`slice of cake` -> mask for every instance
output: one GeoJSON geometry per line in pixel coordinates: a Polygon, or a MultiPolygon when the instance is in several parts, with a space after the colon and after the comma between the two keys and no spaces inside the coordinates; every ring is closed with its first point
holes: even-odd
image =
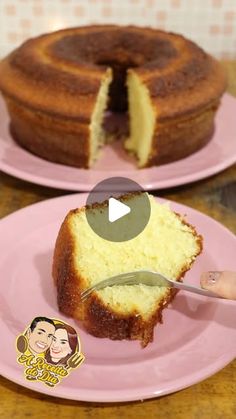
{"type": "MultiPolygon", "coordinates": [[[[162,321],[162,310],[174,297],[176,293],[175,289],[161,287],[151,287],[144,285],[132,285],[108,287],[94,293],[82,304],[79,293],[98,282],[114,275],[131,271],[146,269],[159,272],[172,279],[180,280],[189,269],[202,248],[202,237],[198,235],[194,227],[188,224],[183,217],[172,211],[167,204],[159,204],[150,194],[151,214],[148,224],[138,236],[131,240],[123,242],[111,242],[103,239],[94,233],[88,224],[85,211],[105,211],[107,202],[97,204],[94,208],[88,207],[72,210],[65,218],[58,235],[55,248],[53,264],[53,277],[57,288],[58,304],[60,311],[81,321],[89,332],[98,337],[106,337],[112,339],[139,339],[144,347],[153,340],[153,331],[156,324],[162,321]]],[[[125,198],[127,205],[133,204],[138,194],[128,194],[125,198]]]]}

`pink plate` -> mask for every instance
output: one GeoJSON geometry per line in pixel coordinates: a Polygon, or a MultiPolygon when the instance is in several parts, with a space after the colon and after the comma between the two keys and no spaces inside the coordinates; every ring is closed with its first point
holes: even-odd
{"type": "MultiPolygon", "coordinates": [[[[232,301],[213,299],[184,292],[180,292],[170,307],[164,311],[164,324],[156,326],[154,342],[143,350],[136,341],[113,341],[93,337],[83,331],[79,324],[59,313],[57,308],[55,291],[51,277],[51,269],[53,249],[59,227],[69,209],[84,205],[87,194],[78,194],[53,199],[28,207],[13,214],[0,221],[0,278],[1,284],[0,307],[0,333],[1,337],[0,354],[0,374],[21,385],[42,393],[75,400],[103,402],[112,402],[136,400],[155,397],[174,392],[194,384],[212,375],[234,359],[236,352],[236,332],[235,323],[236,303],[232,301]],[[16,363],[15,338],[21,333],[34,317],[40,315],[65,320],[77,329],[81,339],[82,351],[86,358],[81,367],[74,371],[56,387],[50,388],[39,382],[30,382],[25,380],[22,367],[16,363]]],[[[204,270],[235,269],[236,237],[224,227],[212,219],[188,207],[171,202],[171,208],[186,215],[188,219],[204,237],[204,252],[197,260],[192,270],[186,276],[186,282],[198,284],[200,273],[204,270]]]]}
{"type": "Polygon", "coordinates": [[[0,97],[0,170],[19,178],[38,184],[61,189],[77,191],[89,191],[99,182],[109,177],[116,176],[126,177],[134,180],[147,190],[158,189],[176,186],[199,180],[217,173],[232,165],[236,160],[236,100],[227,93],[223,98],[216,120],[216,129],[212,140],[201,150],[189,157],[173,163],[146,169],[138,170],[133,159],[125,154],[119,143],[107,146],[103,151],[100,158],[92,169],[88,170],[74,168],[49,162],[39,158],[19,147],[11,138],[8,131],[8,124],[9,120],[3,101],[0,97]]]}

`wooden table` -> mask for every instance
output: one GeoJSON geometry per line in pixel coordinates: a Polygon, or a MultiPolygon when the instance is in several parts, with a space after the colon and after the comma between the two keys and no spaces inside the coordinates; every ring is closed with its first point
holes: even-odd
{"type": "MultiPolygon", "coordinates": [[[[30,418],[45,419],[57,417],[61,419],[80,418],[109,419],[122,417],[126,418],[191,419],[227,419],[236,417],[236,360],[221,371],[204,381],[180,392],[163,397],[140,402],[105,404],[77,402],[54,398],[28,390],[0,377],[0,419],[13,419],[30,418]]],[[[209,179],[192,184],[159,192],[159,196],[182,203],[197,209],[221,222],[236,234],[236,165],[227,170],[209,179]]],[[[65,194],[64,191],[33,185],[0,173],[0,218],[18,209],[39,201],[65,194]]],[[[236,62],[224,62],[225,67],[229,75],[229,91],[236,96],[236,62]]]]}

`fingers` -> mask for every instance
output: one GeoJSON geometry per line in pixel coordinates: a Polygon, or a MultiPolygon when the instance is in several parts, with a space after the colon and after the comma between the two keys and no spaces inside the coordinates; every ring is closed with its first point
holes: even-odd
{"type": "Polygon", "coordinates": [[[214,292],[222,297],[229,299],[236,300],[236,272],[224,271],[212,271],[208,272],[204,272],[201,276],[200,280],[202,288],[210,290],[214,292]]]}

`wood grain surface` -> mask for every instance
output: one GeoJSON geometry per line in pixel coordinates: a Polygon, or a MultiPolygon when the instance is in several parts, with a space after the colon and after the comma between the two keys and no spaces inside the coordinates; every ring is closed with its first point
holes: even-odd
{"type": "MultiPolygon", "coordinates": [[[[236,360],[218,373],[204,381],[189,388],[173,394],[159,398],[138,402],[107,404],[76,402],[55,398],[34,392],[19,386],[0,376],[0,419],[12,419],[31,418],[46,419],[56,417],[62,419],[83,418],[110,419],[123,417],[129,419],[145,418],[176,419],[227,419],[236,418],[236,360]]],[[[155,195],[179,202],[199,210],[221,222],[233,232],[236,233],[236,164],[230,168],[219,174],[208,179],[187,185],[162,191],[155,191],[155,195]]],[[[66,191],[51,189],[31,184],[14,178],[0,172],[0,217],[4,217],[18,209],[37,202],[58,196],[65,195],[66,191]]],[[[236,96],[236,62],[223,62],[229,77],[229,92],[236,96]]]]}

